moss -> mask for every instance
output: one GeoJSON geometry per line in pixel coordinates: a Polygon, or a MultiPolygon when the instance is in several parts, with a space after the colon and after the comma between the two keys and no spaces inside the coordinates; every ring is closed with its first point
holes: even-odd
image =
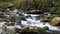
{"type": "Polygon", "coordinates": [[[59,17],[59,15],[53,14],[51,14],[51,18],[59,17]]]}
{"type": "Polygon", "coordinates": [[[45,29],[43,28],[42,28],[35,26],[25,26],[24,29],[23,27],[21,32],[31,32],[42,33],[46,33],[45,29]]]}

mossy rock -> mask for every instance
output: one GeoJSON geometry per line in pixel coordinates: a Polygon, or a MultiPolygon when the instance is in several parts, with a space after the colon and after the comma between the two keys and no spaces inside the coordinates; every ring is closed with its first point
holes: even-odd
{"type": "Polygon", "coordinates": [[[26,26],[22,28],[21,33],[23,32],[26,33],[30,32],[37,33],[46,33],[45,29],[43,28],[42,28],[35,26],[26,26]]]}

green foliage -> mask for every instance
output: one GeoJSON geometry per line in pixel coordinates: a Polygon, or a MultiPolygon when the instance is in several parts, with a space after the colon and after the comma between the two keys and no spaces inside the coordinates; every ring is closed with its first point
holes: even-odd
{"type": "Polygon", "coordinates": [[[7,12],[7,9],[6,11],[7,7],[12,3],[8,2],[0,2],[0,11],[5,12],[7,12]]]}
{"type": "Polygon", "coordinates": [[[23,10],[39,10],[43,12],[47,12],[48,11],[52,13],[57,14],[57,15],[60,14],[60,0],[0,0],[0,10],[5,11],[6,11],[5,8],[7,8],[9,4],[13,4],[15,8],[17,8],[23,10]]]}
{"type": "MultiPolygon", "coordinates": [[[[28,10],[37,9],[43,10],[41,9],[46,10],[42,8],[46,8],[47,11],[47,8],[45,7],[51,6],[48,4],[50,4],[48,0],[44,1],[46,0],[26,0],[24,1],[21,3],[21,1],[18,5],[18,7],[24,10],[28,10]]],[[[16,3],[16,5],[17,5],[17,4],[16,3]]]]}
{"type": "Polygon", "coordinates": [[[23,0],[25,1],[21,0],[16,0],[15,3],[14,3],[16,8],[24,10],[32,10],[37,9],[41,11],[46,12],[48,11],[55,14],[59,14],[60,12],[60,8],[59,10],[60,6],[60,0],[23,0]]]}
{"type": "Polygon", "coordinates": [[[23,1],[24,3],[24,0],[23,0],[15,0],[14,3],[12,2],[13,3],[15,7],[20,9],[20,7],[23,1]]]}
{"type": "Polygon", "coordinates": [[[13,1],[15,0],[0,0],[0,2],[8,2],[13,1]]]}
{"type": "Polygon", "coordinates": [[[59,17],[59,15],[51,14],[51,17],[52,19],[56,17],[59,17]]]}
{"type": "Polygon", "coordinates": [[[9,17],[9,20],[13,21],[19,17],[15,14],[11,14],[9,17]]]}

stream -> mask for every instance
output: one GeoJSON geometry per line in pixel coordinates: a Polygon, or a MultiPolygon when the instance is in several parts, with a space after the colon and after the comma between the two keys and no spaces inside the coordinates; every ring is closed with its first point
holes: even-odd
{"type": "Polygon", "coordinates": [[[48,30],[60,31],[60,27],[59,29],[60,26],[53,26],[48,23],[50,22],[43,23],[45,22],[41,22],[41,20],[37,20],[37,18],[36,17],[40,15],[34,14],[25,14],[24,12],[24,16],[26,16],[30,15],[31,17],[26,18],[26,21],[22,20],[21,19],[21,24],[24,26],[28,25],[40,27],[42,28],[46,26],[50,29],[48,30]]]}
{"type": "MultiPolygon", "coordinates": [[[[41,19],[37,17],[41,15],[39,14],[27,14],[21,11],[18,11],[18,9],[16,9],[13,11],[11,12],[14,13],[18,15],[19,16],[27,17],[24,19],[26,20],[22,20],[21,18],[21,25],[24,26],[28,26],[28,25],[32,26],[36,26],[42,28],[47,26],[49,29],[50,30],[58,32],[59,31],[60,33],[60,26],[53,26],[49,24],[51,23],[48,22],[44,23],[46,22],[41,22],[41,19]]],[[[6,18],[9,22],[8,18],[10,14],[9,12],[5,13],[4,12],[4,16],[6,16],[6,18]]],[[[18,21],[18,24],[20,20],[15,20],[17,21],[16,24],[18,21]]],[[[47,14],[50,15],[50,13],[47,14]]],[[[46,31],[49,32],[51,31],[46,31]]],[[[10,10],[9,9],[9,11],[10,11],[10,10]]]]}
{"type": "MultiPolygon", "coordinates": [[[[37,26],[37,27],[41,27],[42,28],[46,26],[49,28],[49,30],[60,31],[60,26],[52,26],[52,25],[51,26],[49,22],[44,23],[44,22],[41,22],[41,19],[39,19],[39,18],[37,19],[38,16],[40,16],[40,14],[26,14],[26,13],[24,13],[24,12],[20,11],[17,9],[14,10],[13,13],[16,13],[17,15],[20,15],[21,14],[23,16],[27,18],[25,20],[21,20],[21,25],[23,25],[23,26],[31,25],[31,26],[37,26]],[[29,16],[27,17],[27,16],[29,16]],[[26,21],[25,21],[26,20],[26,21]]],[[[47,12],[48,15],[50,15],[50,13],[49,12],[47,12]]],[[[45,14],[45,13],[44,14],[45,14]]],[[[18,21],[18,20],[17,21],[18,21]]]]}

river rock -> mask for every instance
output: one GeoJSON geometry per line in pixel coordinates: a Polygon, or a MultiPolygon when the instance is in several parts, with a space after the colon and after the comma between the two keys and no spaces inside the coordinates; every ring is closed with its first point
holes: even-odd
{"type": "Polygon", "coordinates": [[[51,21],[51,17],[46,15],[42,17],[41,21],[44,22],[50,22],[51,21]]]}
{"type": "Polygon", "coordinates": [[[22,20],[26,21],[26,17],[25,16],[21,16],[21,20],[22,20]]]}
{"type": "Polygon", "coordinates": [[[22,28],[22,32],[31,32],[42,33],[46,32],[45,29],[35,26],[24,26],[26,27],[22,28]]]}
{"type": "Polygon", "coordinates": [[[39,10],[33,10],[27,13],[31,14],[43,14],[43,12],[39,10]]]}
{"type": "Polygon", "coordinates": [[[2,33],[3,34],[16,34],[15,26],[9,26],[5,25],[5,27],[2,33]]]}
{"type": "Polygon", "coordinates": [[[56,17],[51,20],[51,25],[59,25],[60,23],[60,17],[56,17]]]}
{"type": "Polygon", "coordinates": [[[21,26],[19,25],[15,25],[15,28],[20,29],[21,29],[21,26]]]}

